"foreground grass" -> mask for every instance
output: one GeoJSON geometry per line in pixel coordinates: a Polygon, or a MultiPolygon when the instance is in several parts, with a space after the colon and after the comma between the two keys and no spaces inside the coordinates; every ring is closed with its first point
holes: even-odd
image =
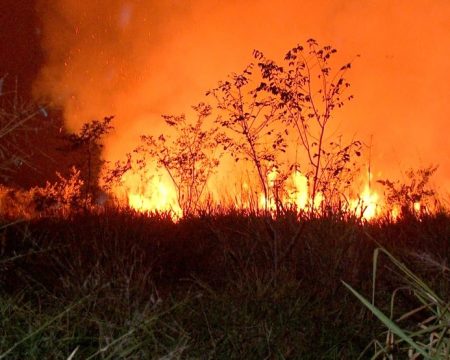
{"type": "MultiPolygon", "coordinates": [[[[445,299],[449,299],[450,291],[448,277],[439,264],[447,264],[450,257],[450,218],[443,214],[392,223],[386,220],[371,224],[360,224],[357,220],[332,217],[305,220],[290,213],[276,220],[249,214],[230,213],[185,219],[176,224],[164,216],[149,217],[129,212],[110,210],[103,214],[82,214],[69,219],[44,219],[3,227],[0,236],[0,358],[15,359],[69,358],[78,359],[212,358],[217,359],[356,359],[369,342],[383,330],[377,321],[342,284],[341,279],[368,297],[371,297],[372,254],[377,245],[373,239],[407,263],[445,299]]],[[[389,308],[390,293],[401,284],[395,274],[380,262],[377,277],[377,306],[389,308]]],[[[417,305],[413,297],[403,293],[396,308],[401,313],[417,305]]]]}

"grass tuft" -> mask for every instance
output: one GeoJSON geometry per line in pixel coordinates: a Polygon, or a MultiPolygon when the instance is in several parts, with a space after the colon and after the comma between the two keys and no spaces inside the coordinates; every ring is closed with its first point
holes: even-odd
{"type": "MultiPolygon", "coordinates": [[[[449,260],[450,218],[445,214],[428,215],[420,219],[406,219],[395,223],[384,220],[370,224],[334,216],[319,218],[305,218],[288,213],[275,219],[261,214],[233,211],[204,214],[174,222],[165,215],[146,215],[110,207],[101,212],[82,212],[67,218],[41,218],[0,226],[0,357],[11,359],[71,358],[78,359],[204,358],[209,359],[358,359],[372,338],[383,332],[383,327],[340,280],[366,294],[371,294],[373,279],[371,264],[374,260],[374,250],[381,245],[385,250],[376,252],[376,307],[384,314],[391,312],[390,294],[395,293],[395,314],[410,314],[405,317],[385,317],[398,324],[407,338],[391,331],[404,347],[408,338],[423,344],[428,335],[428,344],[444,349],[446,342],[437,340],[435,334],[441,334],[444,327],[425,333],[421,327],[447,322],[448,310],[444,305],[450,293],[445,267],[439,272],[436,266],[449,260]],[[426,324],[421,316],[432,310],[434,318],[426,324]],[[409,291],[397,290],[405,287],[405,279],[413,284],[409,291]],[[402,326],[414,324],[421,326],[414,332],[402,326]],[[414,267],[414,275],[398,264],[414,267]]],[[[371,358],[366,352],[361,358],[371,358]]]]}

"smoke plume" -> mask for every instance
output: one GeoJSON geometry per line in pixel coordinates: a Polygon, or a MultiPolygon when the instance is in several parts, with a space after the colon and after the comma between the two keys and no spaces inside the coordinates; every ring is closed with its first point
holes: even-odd
{"type": "Polygon", "coordinates": [[[161,128],[161,114],[185,112],[192,105],[202,100],[205,92],[232,71],[240,71],[249,60],[254,47],[279,60],[289,48],[312,37],[322,44],[330,44],[337,48],[343,62],[353,59],[356,54],[362,55],[354,64],[350,79],[355,97],[338,115],[338,130],[372,143],[372,168],[385,174],[394,174],[394,169],[423,166],[431,163],[440,165],[438,176],[440,185],[450,190],[449,125],[450,106],[448,101],[450,74],[448,57],[450,53],[450,29],[447,22],[450,17],[450,3],[446,0],[371,1],[343,0],[339,1],[291,0],[276,2],[268,0],[227,1],[211,0],[167,0],[163,1],[149,0],[39,0],[38,11],[43,27],[43,47],[46,57],[34,90],[36,96],[48,98],[63,109],[67,128],[75,131],[83,122],[109,115],[116,115],[116,131],[108,140],[104,155],[110,159],[119,158],[134,147],[140,134],[158,132],[161,128]]]}

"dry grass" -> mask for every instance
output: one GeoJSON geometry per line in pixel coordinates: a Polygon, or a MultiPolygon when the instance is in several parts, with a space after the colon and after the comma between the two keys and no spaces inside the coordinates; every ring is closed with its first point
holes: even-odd
{"type": "MultiPolygon", "coordinates": [[[[450,292],[448,281],[426,262],[418,262],[412,252],[435,259],[449,259],[450,217],[445,213],[392,223],[387,220],[369,224],[337,216],[307,219],[288,213],[278,219],[234,211],[192,217],[173,223],[169,216],[143,214],[111,208],[99,213],[78,213],[69,219],[43,218],[2,227],[0,234],[0,353],[12,359],[35,358],[119,358],[138,359],[143,358],[304,359],[349,359],[358,357],[372,338],[383,331],[382,326],[342,284],[341,279],[370,297],[372,280],[372,253],[377,246],[371,236],[397,257],[414,268],[443,299],[448,299],[450,292]]],[[[384,311],[389,311],[389,294],[401,284],[384,259],[379,264],[377,274],[377,306],[384,311]]],[[[414,300],[413,294],[401,293],[396,310],[407,312],[414,300]]]]}

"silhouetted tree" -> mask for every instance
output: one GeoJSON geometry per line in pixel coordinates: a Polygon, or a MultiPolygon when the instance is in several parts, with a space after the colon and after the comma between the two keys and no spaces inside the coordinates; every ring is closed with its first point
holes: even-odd
{"type": "MultiPolygon", "coordinates": [[[[178,116],[168,115],[163,116],[166,123],[172,130],[167,134],[156,137],[144,134],[141,138],[143,145],[137,149],[136,153],[155,159],[158,167],[164,170],[169,176],[176,189],[178,202],[185,215],[192,213],[197,210],[208,180],[219,164],[221,153],[217,145],[223,141],[216,125],[208,129],[204,129],[205,120],[211,115],[211,107],[203,102],[193,107],[197,116],[196,122],[189,122],[184,114],[178,116]]],[[[145,160],[140,166],[148,166],[145,160]]]]}
{"type": "Polygon", "coordinates": [[[385,180],[381,180],[377,181],[384,186],[385,192],[386,204],[391,210],[396,206],[399,208],[401,216],[420,215],[427,211],[431,201],[434,197],[435,193],[430,184],[430,179],[437,170],[437,166],[428,166],[428,167],[417,169],[410,169],[405,173],[407,181],[406,182],[385,180]]]}
{"type": "Polygon", "coordinates": [[[120,186],[124,175],[132,169],[132,155],[127,152],[125,161],[118,160],[112,165],[110,161],[105,161],[102,176],[101,175],[102,181],[102,189],[108,192],[112,190],[116,186],[120,186]]]}
{"type": "Polygon", "coordinates": [[[278,154],[285,151],[286,145],[283,133],[276,128],[279,120],[279,103],[277,97],[267,91],[255,81],[255,75],[253,71],[254,64],[250,64],[241,74],[232,74],[228,80],[219,82],[218,86],[207,93],[215,98],[219,116],[215,122],[227,131],[227,136],[223,144],[225,149],[229,151],[236,161],[245,160],[252,163],[256,171],[261,188],[264,194],[266,210],[270,194],[269,193],[268,175],[270,171],[278,166],[278,154]]]}
{"type": "Polygon", "coordinates": [[[93,177],[94,173],[97,173],[103,162],[100,158],[99,152],[103,146],[102,141],[105,136],[113,130],[111,123],[114,117],[110,116],[111,117],[105,117],[102,121],[94,120],[83,125],[78,133],[71,134],[66,138],[69,142],[69,150],[76,151],[81,151],[84,155],[84,161],[86,162],[86,166],[85,197],[85,204],[87,204],[90,196],[94,195],[93,183],[93,177]]]}
{"type": "Polygon", "coordinates": [[[353,165],[351,161],[352,155],[360,156],[361,150],[361,142],[353,141],[346,145],[342,145],[341,141],[336,141],[336,134],[327,134],[335,110],[343,106],[345,102],[352,99],[353,95],[347,95],[346,90],[351,86],[345,78],[346,72],[352,67],[350,62],[333,72],[330,62],[337,50],[329,46],[320,47],[315,40],[309,39],[307,48],[299,45],[287,52],[282,66],[267,58],[259,51],[254,51],[254,56],[258,63],[262,79],[259,88],[276,98],[276,107],[280,113],[277,117],[289,128],[294,128],[298,137],[298,142],[305,151],[309,169],[306,174],[312,182],[311,199],[315,198],[318,192],[330,192],[336,184],[336,179],[351,171],[353,165]]]}

